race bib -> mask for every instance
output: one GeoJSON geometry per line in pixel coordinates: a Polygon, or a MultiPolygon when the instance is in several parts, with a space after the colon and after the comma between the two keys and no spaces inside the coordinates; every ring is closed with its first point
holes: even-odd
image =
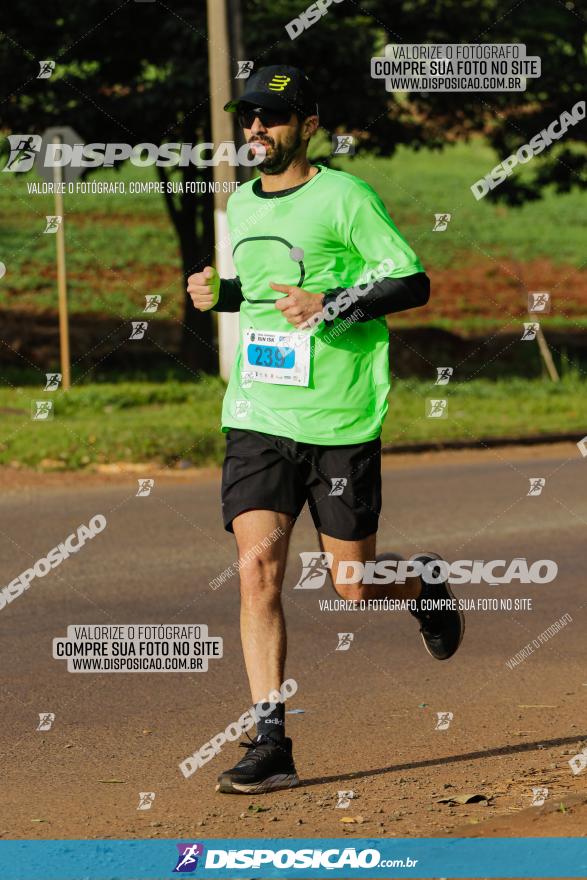
{"type": "Polygon", "coordinates": [[[309,384],[311,349],[311,334],[302,332],[282,333],[245,329],[243,333],[243,382],[259,381],[275,384],[306,386],[309,384]]]}

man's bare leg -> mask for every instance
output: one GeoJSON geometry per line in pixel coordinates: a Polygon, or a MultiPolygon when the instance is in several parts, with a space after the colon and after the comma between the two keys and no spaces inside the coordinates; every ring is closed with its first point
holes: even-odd
{"type": "Polygon", "coordinates": [[[291,740],[285,736],[285,710],[282,701],[270,702],[268,698],[272,691],[279,691],[283,683],[286,652],[286,631],[281,599],[281,592],[293,519],[282,513],[256,509],[244,512],[232,521],[238,548],[240,565],[241,612],[241,635],[244,657],[253,701],[257,710],[257,737],[248,744],[248,752],[234,767],[219,774],[217,790],[223,793],[238,793],[257,794],[277,789],[289,788],[299,783],[293,757],[291,740]],[[263,541],[269,546],[260,546],[263,541]]]}
{"type": "Polygon", "coordinates": [[[271,690],[279,690],[283,682],[286,653],[286,631],[281,599],[281,592],[293,520],[287,514],[265,510],[250,510],[239,515],[232,522],[238,549],[240,568],[240,586],[241,600],[240,623],[242,646],[253,702],[258,703],[266,699],[271,690]],[[259,547],[264,538],[271,543],[264,549],[259,547]]]}
{"type": "Polygon", "coordinates": [[[351,600],[390,599],[417,599],[421,592],[421,581],[419,576],[406,577],[406,582],[402,584],[363,584],[359,581],[349,584],[337,583],[338,563],[344,561],[355,561],[361,563],[376,560],[376,534],[363,539],[355,541],[342,540],[323,534],[319,534],[320,545],[322,550],[333,554],[333,560],[331,570],[331,579],[336,592],[343,598],[351,600]]]}
{"type": "MultiPolygon", "coordinates": [[[[411,600],[422,599],[411,612],[418,620],[423,643],[429,654],[437,660],[446,660],[453,656],[462,641],[465,626],[463,613],[459,608],[448,581],[437,580],[431,592],[429,585],[424,589],[420,575],[406,577],[405,584],[364,584],[359,580],[350,584],[338,582],[338,563],[342,561],[368,562],[376,560],[376,535],[357,541],[346,541],[320,534],[320,544],[323,551],[332,553],[331,579],[336,592],[344,599],[357,601],[379,599],[411,600]],[[429,598],[438,604],[430,607],[429,598]]],[[[434,554],[423,554],[416,559],[433,566],[438,557],[434,554]]]]}

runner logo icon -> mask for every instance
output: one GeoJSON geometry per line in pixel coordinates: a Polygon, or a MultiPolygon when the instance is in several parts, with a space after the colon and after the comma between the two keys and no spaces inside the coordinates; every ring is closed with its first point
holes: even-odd
{"type": "Polygon", "coordinates": [[[33,402],[33,406],[31,418],[34,420],[46,420],[53,417],[53,401],[38,400],[33,402]]]}
{"type": "Polygon", "coordinates": [[[539,327],[539,324],[535,322],[530,323],[526,322],[524,324],[524,330],[521,337],[522,341],[531,341],[535,339],[537,335],[539,327]]]}
{"type": "Polygon", "coordinates": [[[345,154],[348,155],[355,155],[354,137],[352,135],[344,134],[342,135],[334,135],[332,138],[332,148],[331,152],[335,155],[345,154]]]}
{"type": "Polygon", "coordinates": [[[247,418],[250,412],[251,408],[251,401],[245,400],[234,400],[234,406],[233,410],[235,418],[243,419],[247,418]]]}
{"type": "Polygon", "coordinates": [[[339,651],[346,651],[350,650],[351,643],[354,639],[354,633],[338,633],[338,644],[336,650],[339,651]]]}
{"type": "Polygon", "coordinates": [[[138,322],[131,322],[132,327],[130,336],[128,338],[132,340],[139,340],[143,338],[148,327],[148,322],[144,321],[140,321],[138,322]]]}
{"type": "Polygon", "coordinates": [[[532,797],[531,806],[539,807],[543,805],[545,801],[548,796],[549,789],[546,787],[533,787],[532,790],[533,794],[532,797]]]}
{"type": "Polygon", "coordinates": [[[448,414],[448,399],[429,399],[427,402],[427,418],[446,418],[448,414]]]}
{"type": "Polygon", "coordinates": [[[328,496],[338,496],[342,495],[346,486],[348,481],[347,478],[341,477],[337,478],[331,478],[331,489],[328,496]]]}
{"type": "Polygon", "coordinates": [[[149,810],[153,803],[156,796],[156,792],[139,792],[139,804],[136,810],[149,810]]]}
{"type": "Polygon", "coordinates": [[[46,373],[46,384],[44,390],[49,391],[58,389],[62,379],[62,373],[46,373]]]}
{"type": "Polygon", "coordinates": [[[3,171],[15,171],[15,165],[17,170],[25,172],[31,170],[41,146],[42,140],[41,135],[8,135],[7,137],[10,147],[10,155],[3,171]]]}
{"type": "Polygon", "coordinates": [[[236,76],[235,74],[235,79],[248,79],[253,69],[255,63],[251,60],[237,60],[238,70],[236,76]]]}
{"type": "Polygon", "coordinates": [[[347,809],[350,805],[351,799],[355,798],[354,797],[354,790],[339,790],[338,793],[338,797],[336,805],[336,808],[347,809]]]}
{"type": "Polygon", "coordinates": [[[173,873],[193,873],[198,865],[198,860],[203,854],[204,849],[203,845],[198,843],[188,844],[176,844],[179,854],[176,866],[173,870],[173,873]]]}
{"type": "Polygon", "coordinates": [[[527,496],[537,496],[541,495],[541,494],[546,482],[546,478],[529,478],[530,487],[527,496]]]}
{"type": "Polygon", "coordinates": [[[435,729],[438,730],[444,730],[448,729],[452,720],[454,716],[452,712],[437,712],[437,723],[435,729]]]}
{"type": "Polygon", "coordinates": [[[435,220],[432,232],[433,231],[437,231],[441,232],[447,229],[451,219],[452,214],[448,213],[435,213],[435,220]]]}
{"type": "Polygon", "coordinates": [[[319,589],[324,585],[328,571],[332,565],[333,561],[333,553],[317,552],[313,552],[301,552],[300,556],[302,564],[302,572],[298,581],[293,589],[319,589]]]}
{"type": "Polygon", "coordinates": [[[42,60],[44,61],[39,61],[40,69],[36,79],[50,79],[55,69],[55,61],[51,60],[42,60]]]}
{"type": "Polygon", "coordinates": [[[454,371],[454,367],[437,367],[437,379],[434,385],[447,385],[452,377],[454,371]]]}
{"type": "Polygon", "coordinates": [[[50,730],[55,719],[55,714],[50,712],[46,712],[42,713],[39,713],[39,724],[36,731],[46,731],[50,730]]]}
{"type": "Polygon", "coordinates": [[[568,762],[574,775],[580,774],[587,766],[587,747],[586,749],[572,757],[568,762]]]}
{"type": "Polygon", "coordinates": [[[56,215],[46,215],[46,228],[44,229],[44,233],[55,234],[59,228],[62,221],[62,216],[56,215]]]}
{"type": "Polygon", "coordinates": [[[143,310],[145,312],[157,312],[158,307],[161,303],[162,299],[161,295],[145,295],[146,304],[143,310]]]}
{"type": "Polygon", "coordinates": [[[550,312],[550,293],[542,291],[530,292],[528,295],[528,312],[541,312],[546,313],[550,312]]]}

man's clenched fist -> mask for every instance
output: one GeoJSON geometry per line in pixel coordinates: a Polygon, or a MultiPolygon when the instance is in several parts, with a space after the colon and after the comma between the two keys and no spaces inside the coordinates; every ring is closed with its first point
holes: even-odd
{"type": "Polygon", "coordinates": [[[270,287],[274,290],[288,295],[275,302],[275,307],[280,310],[289,323],[300,329],[308,329],[324,319],[322,304],[323,294],[316,294],[305,290],[296,286],[280,284],[270,281],[270,287]]]}
{"type": "Polygon", "coordinates": [[[190,296],[195,307],[201,311],[207,311],[214,307],[218,301],[220,285],[220,278],[216,270],[212,267],[207,266],[203,271],[189,276],[188,280],[187,291],[190,296]]]}

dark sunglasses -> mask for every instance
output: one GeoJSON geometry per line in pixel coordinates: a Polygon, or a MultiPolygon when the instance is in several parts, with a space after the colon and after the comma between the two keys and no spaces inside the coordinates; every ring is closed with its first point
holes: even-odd
{"type": "Polygon", "coordinates": [[[266,128],[270,128],[275,126],[288,124],[292,115],[292,111],[286,110],[274,110],[257,107],[258,108],[251,107],[247,108],[239,108],[238,113],[238,120],[240,125],[244,128],[250,129],[256,118],[259,118],[262,124],[266,128]]]}

